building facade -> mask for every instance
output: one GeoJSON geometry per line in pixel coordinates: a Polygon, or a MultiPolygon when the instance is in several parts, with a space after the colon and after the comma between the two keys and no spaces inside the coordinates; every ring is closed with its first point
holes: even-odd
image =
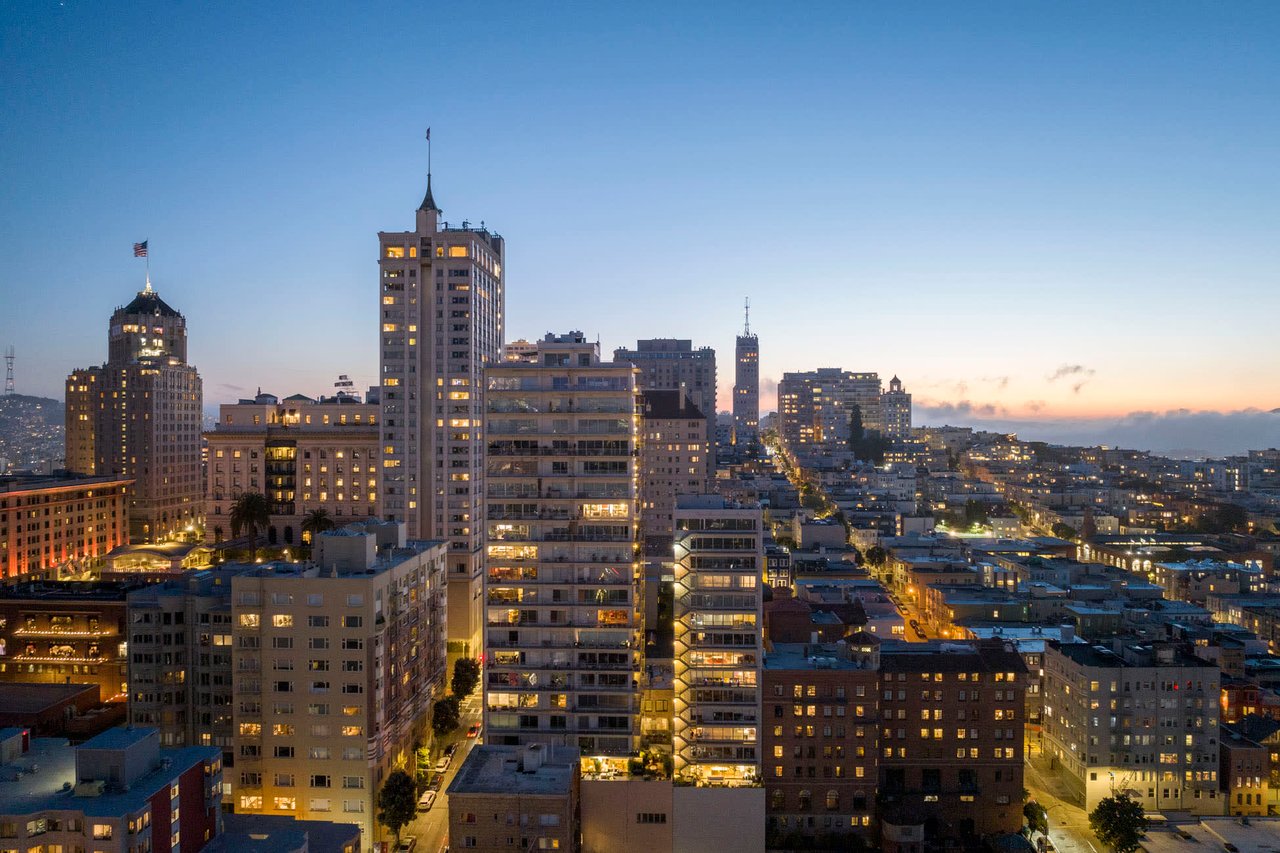
{"type": "Polygon", "coordinates": [[[223,750],[224,767],[235,766],[233,714],[233,634],[230,579],[252,565],[229,563],[216,568],[190,572],[183,578],[137,589],[128,596],[129,689],[128,713],[130,726],[156,728],[163,747],[216,746],[223,750]]]}
{"type": "Polygon", "coordinates": [[[263,537],[269,545],[297,546],[304,543],[303,521],[312,510],[324,509],[337,525],[378,515],[378,477],[380,458],[379,405],[348,396],[312,399],[299,394],[281,400],[261,393],[253,399],[222,405],[215,429],[205,434],[209,457],[206,493],[206,541],[215,542],[233,537],[229,518],[235,501],[247,491],[266,495],[272,513],[263,537]]]}
{"type": "Polygon", "coordinates": [[[532,744],[525,747],[482,745],[472,749],[447,790],[449,838],[453,849],[486,851],[509,850],[529,851],[558,850],[576,853],[581,849],[579,829],[581,825],[580,792],[581,781],[579,752],[569,747],[532,744]]]}
{"type": "Polygon", "coordinates": [[[646,543],[646,554],[653,554],[655,550],[669,559],[677,495],[703,494],[709,491],[714,467],[711,460],[710,420],[680,390],[642,391],[641,398],[642,441],[641,446],[640,520],[642,540],[646,543]],[[654,549],[648,547],[654,539],[654,549]]]}
{"type": "Polygon", "coordinates": [[[876,373],[854,373],[835,368],[820,368],[814,371],[785,373],[778,387],[779,434],[784,445],[793,450],[805,448],[837,447],[848,443],[854,407],[858,407],[865,429],[886,432],[881,405],[881,382],[876,373]]]}
{"type": "Polygon", "coordinates": [[[760,507],[734,504],[717,495],[687,495],[678,497],[675,512],[673,734],[674,772],[677,778],[698,784],[747,785],[760,781],[760,687],[763,656],[761,627],[763,623],[762,583],[764,574],[763,517],[760,507]]]}
{"type": "Polygon", "coordinates": [[[128,698],[126,608],[127,594],[141,584],[133,581],[102,583],[76,582],[56,583],[28,582],[0,588],[0,680],[8,682],[97,683],[103,702],[120,702],[128,698]]]}
{"type": "Polygon", "coordinates": [[[98,477],[70,475],[66,476],[31,477],[17,476],[0,478],[0,581],[10,582],[30,578],[60,579],[99,565],[111,550],[128,542],[128,501],[132,480],[109,476],[98,477]]]}
{"type": "Polygon", "coordinates": [[[912,397],[905,390],[900,379],[895,375],[890,381],[888,390],[881,395],[880,402],[881,417],[884,436],[895,441],[900,441],[910,438],[912,423],[912,397]]]}
{"type": "Polygon", "coordinates": [[[109,356],[105,365],[73,371],[66,381],[66,457],[68,469],[80,474],[129,478],[135,482],[130,492],[129,520],[131,541],[144,542],[168,539],[201,522],[203,516],[201,454],[202,384],[196,369],[187,363],[186,319],[148,286],[127,305],[116,309],[109,322],[109,356]]]}
{"type": "Polygon", "coordinates": [[[425,740],[430,708],[445,680],[445,544],[405,541],[403,523],[366,523],[317,536],[315,564],[264,563],[232,578],[233,702],[235,769],[231,783],[236,813],[284,815],[359,824],[366,849],[385,835],[376,821],[376,795],[388,773],[396,766],[412,765],[415,741],[425,740]]]}
{"type": "Polygon", "coordinates": [[[453,226],[443,221],[428,179],[427,193],[416,213],[415,231],[379,233],[379,295],[382,462],[379,497],[385,518],[406,521],[411,539],[439,539],[449,542],[450,643],[461,652],[474,654],[479,650],[481,608],[483,463],[483,370],[499,360],[505,325],[504,238],[482,227],[453,226]]]}
{"type": "Polygon", "coordinates": [[[487,370],[486,575],[486,728],[489,742],[500,745],[549,744],[578,747],[584,755],[628,756],[638,751],[640,731],[642,628],[641,573],[636,553],[637,537],[639,415],[635,368],[628,364],[601,364],[596,346],[575,332],[561,336],[549,335],[538,345],[537,362],[505,363],[487,370]]]}
{"type": "Polygon", "coordinates": [[[1141,643],[1117,639],[1111,647],[1048,642],[1044,660],[1044,749],[1089,810],[1114,790],[1125,790],[1149,811],[1187,811],[1196,814],[1222,814],[1224,806],[1219,796],[1218,712],[1220,672],[1214,664],[1189,655],[1169,643],[1141,643]]]}
{"type": "Polygon", "coordinates": [[[832,646],[775,643],[763,669],[762,698],[764,717],[762,729],[763,775],[768,811],[767,827],[770,838],[781,839],[793,833],[809,838],[819,835],[857,835],[870,842],[875,834],[879,728],[878,723],[879,676],[874,644],[861,655],[842,655],[832,646]]]}
{"type": "Polygon", "coordinates": [[[691,339],[649,339],[637,341],[636,349],[617,348],[614,352],[614,363],[630,363],[640,369],[639,384],[643,391],[683,389],[695,407],[712,420],[717,412],[717,375],[715,350],[710,347],[693,348],[691,339]]]}

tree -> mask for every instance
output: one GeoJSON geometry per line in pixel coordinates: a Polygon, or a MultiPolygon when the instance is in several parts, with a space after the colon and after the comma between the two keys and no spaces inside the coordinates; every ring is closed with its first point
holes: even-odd
{"type": "Polygon", "coordinates": [[[480,675],[480,665],[477,660],[470,658],[460,658],[455,661],[453,672],[452,687],[453,692],[456,696],[465,698],[473,692],[479,683],[480,675]]]}
{"type": "Polygon", "coordinates": [[[1024,806],[1023,812],[1026,819],[1028,827],[1031,832],[1039,832],[1046,835],[1048,831],[1048,819],[1047,810],[1035,800],[1030,800],[1024,806]]]}
{"type": "Polygon", "coordinates": [[[1056,522],[1051,526],[1051,531],[1054,536],[1063,539],[1075,539],[1077,535],[1076,529],[1062,522],[1056,522]]]}
{"type": "Polygon", "coordinates": [[[301,526],[302,531],[310,536],[310,541],[314,546],[314,537],[320,533],[334,529],[336,525],[335,521],[329,514],[328,510],[323,508],[317,508],[308,512],[303,519],[301,526]]]}
{"type": "Polygon", "coordinates": [[[857,458],[878,465],[883,463],[886,451],[890,448],[890,442],[881,435],[879,431],[866,429],[863,420],[861,409],[859,405],[855,404],[850,409],[850,426],[848,443],[851,450],[857,458]]]}
{"type": "Polygon", "coordinates": [[[460,724],[460,717],[459,698],[453,694],[437,700],[433,708],[432,721],[432,727],[436,734],[443,736],[457,729],[460,724]]]}
{"type": "Polygon", "coordinates": [[[1118,793],[1102,800],[1089,815],[1090,826],[1101,841],[1111,847],[1114,853],[1133,853],[1139,849],[1139,840],[1147,828],[1148,824],[1142,804],[1125,793],[1118,793]]]}
{"type": "Polygon", "coordinates": [[[257,538],[260,532],[266,529],[270,521],[270,507],[265,495],[257,492],[247,492],[242,494],[235,500],[230,512],[230,523],[233,537],[239,537],[244,530],[250,540],[251,558],[256,560],[257,538]]]}
{"type": "Polygon", "coordinates": [[[974,499],[970,499],[966,501],[964,508],[964,524],[966,528],[976,525],[980,526],[986,525],[989,519],[988,511],[986,505],[981,502],[974,499]]]}
{"type": "Polygon", "coordinates": [[[874,545],[865,552],[866,561],[872,566],[878,568],[883,566],[888,558],[888,552],[882,547],[878,545],[874,545]]]}
{"type": "Polygon", "coordinates": [[[1227,532],[1247,532],[1249,520],[1246,508],[1233,504],[1223,504],[1218,506],[1214,519],[1218,528],[1227,532]]]}
{"type": "Polygon", "coordinates": [[[401,829],[412,821],[416,813],[416,787],[412,778],[402,770],[395,770],[387,778],[378,795],[377,805],[379,809],[378,820],[395,835],[397,848],[399,846],[401,829]]]}

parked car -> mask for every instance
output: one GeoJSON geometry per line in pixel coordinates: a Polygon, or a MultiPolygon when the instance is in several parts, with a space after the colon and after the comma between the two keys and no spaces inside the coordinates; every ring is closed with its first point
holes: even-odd
{"type": "Polygon", "coordinates": [[[432,807],[437,797],[437,793],[431,790],[427,790],[419,797],[418,806],[419,811],[429,811],[432,807]]]}
{"type": "Polygon", "coordinates": [[[455,742],[448,745],[445,750],[445,754],[452,758],[456,752],[459,746],[458,742],[455,742]]]}
{"type": "Polygon", "coordinates": [[[443,773],[448,769],[451,763],[451,756],[447,753],[439,757],[434,769],[436,773],[443,773]]]}
{"type": "Polygon", "coordinates": [[[428,789],[432,791],[438,791],[442,788],[444,777],[443,773],[433,773],[428,785],[428,789]]]}
{"type": "Polygon", "coordinates": [[[410,836],[400,840],[399,844],[396,848],[396,853],[411,853],[415,850],[417,841],[416,836],[410,836]]]}
{"type": "Polygon", "coordinates": [[[475,738],[479,737],[483,726],[479,723],[474,723],[468,730],[466,734],[467,738],[475,738]]]}

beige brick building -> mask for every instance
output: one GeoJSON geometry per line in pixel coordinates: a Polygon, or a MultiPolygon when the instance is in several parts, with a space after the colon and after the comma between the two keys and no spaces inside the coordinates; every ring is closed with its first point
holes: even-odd
{"type": "Polygon", "coordinates": [[[127,478],[66,476],[34,477],[15,476],[0,478],[0,582],[37,577],[56,579],[96,565],[114,548],[128,542],[128,497],[131,481],[127,478]]]}
{"type": "Polygon", "coordinates": [[[296,818],[354,823],[361,827],[365,850],[386,835],[376,821],[376,795],[389,771],[412,763],[414,742],[426,739],[430,708],[445,678],[445,545],[438,542],[406,542],[403,523],[369,523],[317,536],[315,564],[266,564],[232,579],[235,754],[232,795],[236,813],[292,815],[296,818]]]}
{"type": "Polygon", "coordinates": [[[411,538],[442,539],[449,544],[450,641],[456,650],[474,656],[480,649],[481,611],[483,460],[483,370],[499,360],[505,325],[504,239],[482,226],[449,224],[434,199],[428,174],[428,186],[412,231],[379,233],[379,327],[382,419],[380,424],[383,453],[379,493],[383,516],[407,522],[411,538]]]}
{"type": "Polygon", "coordinates": [[[280,400],[270,394],[259,394],[253,399],[222,405],[216,429],[206,433],[209,460],[206,493],[206,540],[213,542],[232,537],[229,514],[237,498],[245,492],[261,492],[271,504],[271,519],[263,538],[270,545],[295,546],[303,542],[302,521],[311,510],[325,509],[337,525],[378,515],[379,405],[348,396],[313,399],[300,394],[280,400]]]}

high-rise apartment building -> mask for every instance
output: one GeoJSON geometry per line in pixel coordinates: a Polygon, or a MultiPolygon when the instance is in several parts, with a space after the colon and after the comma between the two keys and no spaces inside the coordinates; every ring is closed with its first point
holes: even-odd
{"type": "Polygon", "coordinates": [[[677,498],[675,513],[674,568],[674,721],[673,744],[675,777],[697,784],[750,785],[760,781],[760,688],[763,659],[762,641],[763,519],[761,507],[734,504],[717,495],[685,495],[677,498]]]}
{"type": "Polygon", "coordinates": [[[758,441],[759,427],[759,338],[749,330],[749,301],[748,305],[744,333],[736,337],[735,354],[735,378],[732,413],[733,419],[732,442],[736,445],[749,445],[758,441]]]}
{"type": "Polygon", "coordinates": [[[94,477],[65,475],[0,477],[0,583],[42,577],[55,580],[94,566],[113,549],[128,542],[128,504],[131,479],[110,476],[94,477]]]}
{"type": "Polygon", "coordinates": [[[897,441],[909,438],[912,424],[912,396],[904,390],[901,380],[895,375],[890,381],[888,390],[881,395],[880,406],[884,437],[897,441]]]}
{"type": "Polygon", "coordinates": [[[347,395],[316,399],[299,394],[280,400],[266,393],[222,407],[215,429],[205,434],[209,457],[206,493],[206,539],[215,542],[231,536],[230,514],[237,497],[248,491],[266,495],[272,512],[264,536],[269,545],[295,546],[303,542],[302,522],[312,510],[324,509],[337,525],[376,516],[379,461],[379,406],[347,395]]]}
{"type": "Polygon", "coordinates": [[[923,825],[954,836],[969,837],[1016,832],[1022,827],[1026,666],[1014,645],[996,641],[966,643],[890,641],[881,645],[879,666],[881,678],[878,793],[881,820],[898,827],[923,825]]]}
{"type": "Polygon", "coordinates": [[[145,586],[128,595],[128,640],[129,725],[157,728],[162,746],[170,747],[197,745],[221,747],[225,768],[234,767],[231,578],[253,568],[253,564],[229,564],[188,573],[181,579],[145,586]]]}
{"type": "Polygon", "coordinates": [[[1068,782],[1090,811],[1114,790],[1125,790],[1149,811],[1187,811],[1198,814],[1222,814],[1224,806],[1219,795],[1218,711],[1220,695],[1220,671],[1216,665],[1186,653],[1174,644],[1115,639],[1110,647],[1048,642],[1044,658],[1044,750],[1058,761],[1068,782]]]}
{"type": "Polygon", "coordinates": [[[881,383],[877,373],[854,373],[835,368],[820,368],[814,371],[785,373],[778,387],[779,436],[784,445],[793,450],[819,445],[831,449],[848,443],[854,407],[858,407],[864,428],[885,433],[881,404],[881,383]]]}
{"type": "Polygon", "coordinates": [[[318,535],[314,564],[262,564],[231,578],[235,771],[231,781],[236,812],[360,824],[366,850],[384,835],[376,820],[376,795],[391,768],[412,762],[415,742],[424,738],[431,705],[445,679],[445,544],[405,540],[403,523],[368,523],[318,535]]]}
{"type": "Polygon", "coordinates": [[[481,378],[486,364],[498,362],[504,334],[504,242],[502,236],[464,221],[457,227],[441,220],[428,175],[427,193],[417,211],[415,231],[379,233],[379,269],[382,467],[378,494],[384,517],[407,522],[410,538],[441,539],[449,543],[450,642],[460,651],[475,655],[480,642],[480,619],[483,473],[482,396],[481,378]]]}
{"type": "Polygon", "coordinates": [[[157,295],[148,285],[127,305],[116,309],[109,322],[109,355],[105,365],[72,371],[66,382],[66,456],[68,468],[76,473],[131,478],[135,482],[130,494],[130,537],[135,542],[161,541],[202,520],[201,460],[202,384],[196,369],[187,363],[186,319],[157,295]]]}
{"type": "Polygon", "coordinates": [[[662,390],[684,390],[697,409],[710,419],[714,419],[717,412],[717,375],[715,350],[710,347],[693,348],[691,339],[648,339],[638,341],[635,349],[618,348],[614,352],[614,363],[631,363],[640,369],[639,383],[643,391],[662,390]]]}
{"type": "Polygon", "coordinates": [[[768,654],[762,675],[763,731],[761,741],[768,810],[767,827],[771,835],[784,837],[794,832],[809,837],[853,834],[874,842],[879,751],[879,688],[878,651],[874,642],[861,654],[838,653],[835,649],[814,644],[775,643],[768,654]]]}
{"type": "Polygon", "coordinates": [[[711,446],[710,421],[680,390],[645,391],[641,395],[641,423],[642,427],[640,501],[641,535],[648,555],[670,558],[676,500],[679,495],[707,493],[710,489],[713,468],[709,452],[711,446]]]}
{"type": "Polygon", "coordinates": [[[642,651],[640,566],[636,558],[639,419],[635,368],[628,364],[601,364],[597,346],[575,332],[540,341],[535,362],[503,363],[486,370],[487,495],[486,500],[486,728],[488,742],[501,745],[540,743],[578,747],[584,755],[630,755],[639,747],[642,651]]]}

